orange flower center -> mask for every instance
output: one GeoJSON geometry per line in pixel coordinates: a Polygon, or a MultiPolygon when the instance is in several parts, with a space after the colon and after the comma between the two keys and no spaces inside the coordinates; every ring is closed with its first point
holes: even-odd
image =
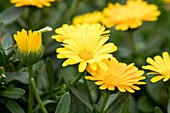
{"type": "Polygon", "coordinates": [[[80,58],[85,60],[85,61],[89,60],[93,58],[93,54],[91,52],[85,51],[81,51],[80,54],[80,58]]]}

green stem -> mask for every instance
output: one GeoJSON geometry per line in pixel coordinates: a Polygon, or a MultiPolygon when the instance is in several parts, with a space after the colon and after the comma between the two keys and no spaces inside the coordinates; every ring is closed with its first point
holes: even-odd
{"type": "Polygon", "coordinates": [[[90,89],[89,90],[89,86],[86,79],[84,77],[84,82],[86,87],[89,99],[91,104],[93,105],[94,102],[93,101],[90,89]]]}
{"type": "Polygon", "coordinates": [[[108,92],[106,92],[102,105],[100,109],[100,112],[98,113],[103,113],[104,109],[110,95],[110,93],[108,92]]]}
{"type": "Polygon", "coordinates": [[[31,83],[31,78],[33,78],[33,72],[32,65],[27,65],[28,69],[29,77],[29,96],[28,109],[28,113],[33,113],[33,100],[34,96],[33,95],[33,91],[31,83]]]}
{"type": "Polygon", "coordinates": [[[84,73],[79,73],[77,77],[76,76],[76,80],[75,78],[70,84],[73,86],[76,85],[77,82],[82,78],[83,74],[84,73]]]}
{"type": "Polygon", "coordinates": [[[36,87],[34,78],[31,78],[31,82],[35,96],[37,100],[37,101],[41,108],[43,112],[44,113],[48,113],[42,102],[40,98],[36,87]]]}
{"type": "MultiPolygon", "coordinates": [[[[70,83],[72,86],[75,86],[78,81],[82,78],[83,74],[84,73],[79,73],[77,77],[70,83]]],[[[65,89],[67,91],[68,90],[68,86],[64,86],[62,89],[55,93],[55,94],[59,94],[63,92],[65,89]]]]}
{"type": "Polygon", "coordinates": [[[135,41],[133,35],[133,31],[129,31],[130,43],[132,50],[133,54],[136,54],[136,50],[135,41]]]}

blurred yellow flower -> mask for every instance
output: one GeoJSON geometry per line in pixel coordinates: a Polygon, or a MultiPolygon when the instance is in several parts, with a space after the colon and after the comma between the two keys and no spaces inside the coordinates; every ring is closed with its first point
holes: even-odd
{"type": "MultiPolygon", "coordinates": [[[[91,24],[85,23],[83,24],[79,24],[67,26],[67,32],[61,32],[60,36],[67,36],[68,38],[63,41],[63,48],[59,48],[56,50],[58,54],[57,57],[57,58],[61,59],[66,58],[68,59],[61,65],[64,66],[71,65],[75,64],[80,63],[78,68],[79,72],[83,72],[86,69],[87,63],[90,64],[91,68],[95,70],[97,69],[97,66],[99,66],[105,70],[106,70],[109,68],[100,60],[110,58],[114,57],[110,54],[108,53],[111,53],[117,50],[117,47],[112,43],[103,44],[110,38],[107,36],[105,36],[101,35],[105,32],[100,28],[105,29],[99,24],[91,24]]],[[[64,27],[63,30],[61,31],[64,31],[64,27]]]]}
{"type": "Polygon", "coordinates": [[[41,8],[44,6],[51,6],[50,2],[60,1],[62,0],[10,0],[11,3],[14,3],[16,7],[27,6],[31,6],[29,5],[34,6],[41,8]]]}
{"type": "Polygon", "coordinates": [[[41,49],[42,45],[42,39],[41,32],[37,32],[37,31],[32,32],[31,30],[27,32],[26,30],[22,29],[22,30],[20,33],[18,30],[17,34],[14,35],[14,38],[18,46],[19,50],[20,51],[26,53],[26,54],[32,52],[37,52],[41,49]]]}
{"type": "Polygon", "coordinates": [[[147,62],[151,65],[143,66],[141,67],[144,69],[150,70],[155,72],[153,72],[148,73],[148,75],[153,74],[159,74],[159,75],[152,78],[151,81],[152,82],[156,82],[162,79],[164,80],[162,81],[166,82],[168,79],[169,81],[170,75],[170,58],[168,53],[167,52],[163,52],[162,56],[163,56],[163,59],[160,55],[159,57],[158,55],[154,57],[154,60],[149,57],[147,58],[146,62],[147,62]]]}
{"type": "Polygon", "coordinates": [[[95,12],[83,14],[84,15],[80,15],[73,18],[73,22],[71,23],[76,24],[89,23],[93,24],[94,22],[94,24],[97,23],[101,22],[101,21],[103,18],[103,16],[101,12],[97,11],[95,11],[95,12]]]}
{"type": "Polygon", "coordinates": [[[91,24],[93,25],[88,24],[84,24],[80,25],[81,24],[73,25],[69,25],[65,24],[61,27],[56,29],[55,32],[59,35],[53,35],[52,38],[59,42],[63,42],[65,39],[69,39],[69,38],[74,36],[71,36],[75,34],[73,33],[79,33],[83,35],[89,35],[89,33],[94,32],[94,34],[95,34],[102,37],[104,36],[108,36],[107,33],[110,33],[110,30],[106,30],[105,32],[105,27],[100,25],[101,24],[91,24]]]}
{"type": "Polygon", "coordinates": [[[129,29],[134,29],[142,25],[143,21],[156,21],[158,16],[160,15],[160,11],[158,11],[158,7],[156,5],[150,4],[149,6],[146,1],[140,0],[128,0],[126,5],[122,5],[118,3],[117,3],[114,5],[110,3],[108,5],[103,11],[103,13],[105,17],[102,22],[105,26],[110,28],[111,27],[115,26],[115,29],[118,30],[125,31],[129,29]]]}
{"type": "Polygon", "coordinates": [[[101,67],[98,67],[96,71],[92,70],[90,66],[88,64],[87,69],[87,71],[93,76],[85,76],[86,79],[96,81],[95,84],[98,85],[102,85],[98,88],[103,90],[107,88],[109,89],[107,90],[115,90],[115,86],[116,87],[122,92],[125,92],[127,89],[127,91],[132,93],[136,92],[132,89],[139,90],[140,90],[140,88],[133,84],[145,84],[145,82],[141,82],[140,80],[142,80],[146,78],[147,77],[142,76],[144,73],[144,71],[140,70],[139,71],[137,67],[135,67],[133,63],[128,65],[124,63],[120,63],[114,58],[113,58],[109,60],[104,60],[105,64],[107,64],[108,68],[109,68],[108,71],[103,70],[101,67]]]}
{"type": "Polygon", "coordinates": [[[162,0],[166,3],[170,3],[170,0],[162,0]]]}

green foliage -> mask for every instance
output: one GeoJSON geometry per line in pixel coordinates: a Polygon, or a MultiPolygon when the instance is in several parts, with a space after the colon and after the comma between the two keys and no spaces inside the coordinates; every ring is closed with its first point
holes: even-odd
{"type": "Polygon", "coordinates": [[[0,66],[4,66],[5,68],[6,64],[6,60],[4,52],[1,50],[0,51],[0,60],[1,58],[0,62],[0,66]]]}
{"type": "MultiPolygon", "coordinates": [[[[32,6],[16,7],[9,2],[9,0],[0,0],[0,111],[16,113],[23,113],[27,111],[28,107],[29,77],[27,68],[21,62],[14,50],[16,46],[13,34],[22,29],[37,31],[46,26],[51,26],[54,31],[42,34],[43,37],[44,53],[40,61],[33,65],[33,72],[38,92],[43,104],[49,113],[99,113],[99,110],[103,101],[103,93],[95,83],[91,81],[86,81],[82,79],[84,76],[79,76],[78,65],[74,65],[63,67],[61,66],[63,61],[56,58],[56,49],[62,45],[49,37],[56,35],[55,30],[64,24],[71,24],[72,19],[77,15],[95,11],[96,10],[102,11],[106,7],[109,2],[114,3],[118,2],[125,5],[126,0],[64,0],[60,2],[51,2],[51,7],[47,7],[39,8],[32,6]],[[74,83],[73,81],[77,79],[74,83]]],[[[160,55],[163,51],[170,51],[170,12],[167,5],[160,0],[144,0],[151,4],[156,4],[161,13],[157,21],[151,22],[143,22],[143,25],[134,30],[135,44],[137,52],[136,56],[131,49],[128,32],[117,31],[113,28],[107,28],[111,30],[108,42],[113,42],[118,47],[118,51],[112,54],[120,61],[128,64],[133,63],[140,69],[142,65],[146,65],[145,61],[147,57],[152,57],[156,55],[160,55]]],[[[162,81],[151,83],[150,80],[154,75],[149,75],[146,79],[146,85],[139,87],[142,89],[133,94],[125,93],[121,93],[111,94],[105,106],[104,113],[166,113],[166,112],[170,113],[170,103],[168,100],[168,90],[162,81]]],[[[38,113],[42,113],[41,108],[38,102],[34,100],[34,112],[38,113]]],[[[34,55],[27,56],[25,57],[23,52],[21,57],[27,59],[34,55]]],[[[36,59],[34,56],[31,61],[36,59]]]]}
{"type": "Polygon", "coordinates": [[[23,13],[24,7],[20,7],[18,8],[11,6],[11,7],[4,11],[0,13],[0,20],[3,20],[5,24],[6,25],[7,25],[17,20],[21,15],[23,13]]]}
{"type": "Polygon", "coordinates": [[[18,104],[18,103],[13,100],[7,99],[3,99],[3,102],[11,112],[12,113],[25,113],[21,106],[19,105],[18,104]]]}
{"type": "Polygon", "coordinates": [[[24,72],[7,72],[6,75],[7,76],[6,80],[6,84],[8,84],[13,81],[17,81],[24,84],[29,84],[29,77],[28,73],[24,72]]]}
{"type": "Polygon", "coordinates": [[[8,55],[11,50],[10,48],[13,46],[13,40],[11,35],[10,34],[6,34],[3,39],[2,46],[2,47],[5,51],[6,55],[8,55]]]}
{"type": "Polygon", "coordinates": [[[159,107],[155,107],[154,112],[155,113],[163,113],[163,112],[159,107]]]}
{"type": "Polygon", "coordinates": [[[67,91],[61,98],[57,106],[55,113],[69,113],[71,101],[70,95],[67,91]]]}
{"type": "Polygon", "coordinates": [[[0,21],[0,37],[3,32],[4,28],[4,21],[0,21]]]}
{"type": "Polygon", "coordinates": [[[9,97],[7,98],[16,99],[20,98],[24,95],[25,91],[23,89],[19,88],[7,88],[0,91],[0,96],[9,97]]]}

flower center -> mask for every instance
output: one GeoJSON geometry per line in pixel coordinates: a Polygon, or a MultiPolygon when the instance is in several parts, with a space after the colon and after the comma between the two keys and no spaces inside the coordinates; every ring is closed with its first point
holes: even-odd
{"type": "Polygon", "coordinates": [[[91,52],[85,51],[81,51],[80,54],[80,58],[86,60],[84,61],[89,60],[93,58],[93,54],[91,52]]]}

